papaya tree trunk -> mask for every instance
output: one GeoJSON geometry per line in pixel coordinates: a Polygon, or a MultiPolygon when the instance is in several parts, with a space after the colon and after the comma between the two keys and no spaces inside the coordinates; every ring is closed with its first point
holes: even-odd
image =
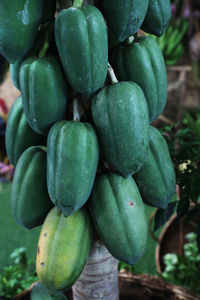
{"type": "Polygon", "coordinates": [[[118,277],[118,261],[111,255],[103,244],[99,241],[94,241],[88,260],[84,269],[81,275],[78,280],[73,287],[73,300],[119,300],[118,277]]]}

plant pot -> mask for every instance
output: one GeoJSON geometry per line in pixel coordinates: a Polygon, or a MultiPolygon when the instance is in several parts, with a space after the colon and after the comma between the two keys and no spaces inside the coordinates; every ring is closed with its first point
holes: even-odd
{"type": "MultiPolygon", "coordinates": [[[[142,275],[134,275],[128,272],[119,272],[119,282],[120,300],[170,300],[181,300],[185,299],[190,300],[199,300],[200,298],[192,294],[180,287],[165,282],[160,278],[156,276],[142,275]]],[[[16,300],[30,300],[30,294],[31,290],[34,285],[34,283],[28,290],[15,297],[16,300]]],[[[70,289],[66,294],[69,300],[72,300],[72,292],[70,289]]]]}
{"type": "Polygon", "coordinates": [[[191,220],[193,221],[189,221],[185,218],[187,217],[182,218],[180,222],[178,222],[177,217],[176,215],[173,215],[169,220],[163,229],[158,240],[158,241],[155,254],[156,264],[157,270],[159,274],[161,274],[165,267],[163,259],[164,255],[168,253],[175,253],[181,255],[183,254],[183,247],[187,240],[185,239],[185,235],[190,232],[194,232],[196,229],[197,224],[200,223],[200,217],[196,217],[191,220]]]}

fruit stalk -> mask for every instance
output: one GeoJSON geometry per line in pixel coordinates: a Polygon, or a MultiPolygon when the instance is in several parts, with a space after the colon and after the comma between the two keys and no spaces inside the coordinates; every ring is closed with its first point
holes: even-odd
{"type": "Polygon", "coordinates": [[[119,82],[118,81],[115,74],[113,69],[109,63],[108,64],[108,74],[110,78],[112,84],[119,82]]]}
{"type": "Polygon", "coordinates": [[[111,255],[103,244],[99,240],[94,242],[86,265],[81,275],[78,280],[73,287],[73,300],[108,300],[119,300],[118,279],[118,261],[111,255]]]}

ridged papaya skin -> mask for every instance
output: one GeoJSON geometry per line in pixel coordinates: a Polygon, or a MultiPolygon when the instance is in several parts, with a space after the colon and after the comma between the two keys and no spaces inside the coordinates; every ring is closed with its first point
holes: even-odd
{"type": "Polygon", "coordinates": [[[51,125],[57,121],[61,120],[65,118],[67,102],[67,84],[60,64],[57,58],[53,56],[41,58],[33,57],[28,57],[22,64],[20,68],[20,74],[19,78],[20,82],[20,86],[24,110],[27,120],[32,129],[37,132],[43,135],[47,135],[51,125]]]}
{"type": "Polygon", "coordinates": [[[149,152],[146,160],[142,167],[134,176],[141,194],[143,201],[148,205],[153,206],[164,209],[168,206],[168,204],[176,189],[176,181],[174,167],[170,155],[167,144],[165,140],[157,129],[151,126],[150,129],[150,137],[149,152]]]}
{"type": "Polygon", "coordinates": [[[13,64],[10,64],[10,74],[13,85],[19,90],[20,90],[19,75],[20,66],[22,62],[21,61],[21,60],[18,61],[13,64]]]}
{"type": "Polygon", "coordinates": [[[56,294],[56,292],[70,288],[73,285],[80,275],[88,258],[91,246],[92,238],[92,229],[88,214],[84,208],[82,208],[72,215],[67,217],[63,215],[58,208],[54,207],[48,215],[42,227],[38,244],[36,263],[36,268],[39,279],[49,290],[52,295],[56,294]]]}
{"type": "Polygon", "coordinates": [[[13,180],[11,194],[11,209],[14,216],[17,222],[21,225],[28,229],[31,229],[35,227],[39,226],[43,223],[46,216],[51,208],[52,208],[53,204],[49,197],[47,189],[46,178],[46,152],[38,146],[32,146],[24,151],[19,160],[16,167],[13,180]]]}
{"type": "Polygon", "coordinates": [[[99,147],[97,137],[92,124],[73,121],[62,121],[56,123],[50,130],[47,141],[47,182],[49,194],[52,200],[59,209],[66,215],[71,215],[81,207],[87,200],[91,192],[96,173],[99,157],[99,147]]]}
{"type": "Polygon", "coordinates": [[[142,30],[149,33],[157,36],[161,36],[163,34],[167,27],[170,21],[171,17],[171,5],[170,0],[164,0],[166,1],[160,0],[149,0],[149,3],[147,12],[143,23],[141,27],[142,30]]]}
{"type": "Polygon", "coordinates": [[[165,107],[167,99],[167,77],[165,64],[163,56],[159,46],[153,38],[149,37],[139,37],[134,40],[131,44],[125,44],[117,46],[112,54],[111,63],[115,71],[118,80],[123,80],[132,81],[136,83],[140,86],[143,91],[146,98],[149,110],[149,117],[151,122],[157,118],[163,111],[165,107]]]}
{"type": "Polygon", "coordinates": [[[88,5],[81,8],[77,8],[73,7],[68,9],[61,10],[56,18],[55,25],[55,38],[60,58],[65,71],[66,76],[73,89],[83,94],[91,94],[103,86],[107,74],[108,58],[108,53],[107,34],[106,27],[103,16],[99,10],[93,6],[88,5]]]}
{"type": "Polygon", "coordinates": [[[108,27],[115,36],[117,41],[121,42],[138,31],[145,17],[147,11],[149,0],[125,0],[127,1],[121,0],[103,0],[103,7],[104,5],[106,19],[108,23],[108,27]]]}
{"type": "Polygon", "coordinates": [[[45,141],[44,137],[34,132],[28,124],[26,120],[25,113],[24,115],[22,101],[21,97],[18,97],[13,104],[9,113],[8,118],[6,129],[6,133],[5,140],[7,154],[10,162],[11,162],[15,167],[20,156],[25,150],[31,146],[38,145],[42,145],[46,142],[45,141]]]}
{"type": "MultiPolygon", "coordinates": [[[[0,11],[2,17],[0,23],[0,52],[10,63],[14,63],[18,60],[22,59],[29,51],[33,45],[35,41],[36,37],[38,33],[38,26],[42,20],[43,14],[43,10],[46,3],[48,7],[48,0],[19,0],[10,2],[6,0],[0,0],[0,11]]],[[[47,16],[45,16],[45,21],[47,20],[47,16]]]]}
{"type": "Polygon", "coordinates": [[[139,258],[143,255],[145,250],[147,237],[147,222],[143,203],[139,192],[137,186],[132,178],[132,177],[125,178],[115,173],[107,173],[109,174],[104,174],[97,177],[88,203],[91,216],[96,229],[105,245],[111,254],[118,259],[129,264],[135,264],[139,258]]]}
{"type": "Polygon", "coordinates": [[[132,82],[119,82],[106,87],[100,90],[92,99],[92,113],[94,124],[100,139],[101,148],[107,161],[111,166],[125,177],[138,171],[141,167],[145,160],[148,152],[149,136],[149,117],[147,103],[141,88],[136,84],[132,82]]]}
{"type": "Polygon", "coordinates": [[[43,284],[39,282],[35,285],[33,287],[31,291],[30,298],[32,300],[65,300],[69,299],[61,292],[57,292],[59,293],[55,296],[51,296],[48,290],[43,284]]]}

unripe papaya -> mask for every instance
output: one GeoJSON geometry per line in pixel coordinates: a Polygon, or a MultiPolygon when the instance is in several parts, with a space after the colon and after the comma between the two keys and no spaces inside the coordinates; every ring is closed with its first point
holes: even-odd
{"type": "Polygon", "coordinates": [[[73,89],[83,94],[90,94],[101,88],[104,83],[107,74],[108,58],[107,32],[105,22],[101,12],[96,7],[89,5],[79,8],[73,7],[61,10],[56,18],[55,25],[55,38],[60,58],[65,71],[66,76],[73,89]]]}
{"type": "Polygon", "coordinates": [[[145,97],[140,87],[136,84],[132,82],[118,82],[101,89],[93,98],[92,103],[92,110],[93,120],[100,139],[100,143],[105,157],[109,164],[116,170],[126,177],[138,171],[141,167],[146,158],[148,152],[149,136],[149,116],[148,109],[145,97]]]}
{"type": "Polygon", "coordinates": [[[108,27],[119,42],[121,42],[138,31],[145,17],[147,11],[149,0],[103,0],[103,7],[104,5],[106,19],[108,23],[108,27]]]}
{"type": "Polygon", "coordinates": [[[150,122],[156,119],[163,111],[165,107],[167,99],[167,77],[164,59],[161,51],[157,43],[153,38],[149,37],[137,37],[132,43],[120,45],[115,48],[112,56],[111,63],[115,71],[116,75],[119,80],[123,80],[132,81],[136,83],[140,86],[144,93],[148,105],[150,122]]]}
{"type": "Polygon", "coordinates": [[[91,124],[87,123],[72,121],[61,121],[54,124],[49,133],[47,143],[47,181],[49,194],[52,200],[65,215],[71,215],[82,206],[87,200],[90,194],[92,188],[96,173],[99,157],[99,147],[97,137],[94,129],[91,124]]]}
{"type": "Polygon", "coordinates": [[[9,1],[5,0],[0,0],[0,10],[1,14],[0,25],[0,52],[10,63],[14,63],[18,61],[24,57],[28,53],[32,47],[35,41],[36,37],[38,33],[38,27],[41,22],[46,22],[50,20],[54,16],[55,0],[16,0],[9,1]]]}
{"type": "Polygon", "coordinates": [[[168,206],[168,204],[176,189],[176,183],[175,172],[166,141],[157,129],[151,126],[150,129],[150,135],[149,152],[147,158],[142,167],[134,176],[141,194],[143,200],[147,205],[154,206],[159,208],[164,209],[168,206]]]}
{"type": "Polygon", "coordinates": [[[31,146],[38,145],[42,145],[46,142],[43,136],[33,131],[31,127],[29,126],[24,113],[23,110],[22,101],[21,97],[18,97],[13,104],[9,113],[8,118],[6,129],[5,144],[6,142],[6,149],[9,160],[15,167],[20,156],[25,150],[31,146]]]}
{"type": "Polygon", "coordinates": [[[35,285],[34,286],[31,291],[30,298],[32,300],[67,300],[67,298],[62,292],[58,292],[58,293],[55,297],[50,295],[49,291],[48,290],[43,284],[39,282],[35,285]]]}
{"type": "Polygon", "coordinates": [[[139,258],[143,255],[146,247],[147,235],[147,221],[142,200],[138,189],[132,177],[124,178],[115,173],[111,173],[107,174],[104,174],[97,177],[88,203],[92,219],[96,228],[96,229],[105,245],[113,256],[118,259],[129,264],[135,264],[139,258]]]}
{"type": "Polygon", "coordinates": [[[147,12],[143,23],[141,27],[142,30],[149,33],[157,36],[161,36],[163,34],[167,27],[170,21],[171,17],[171,5],[170,0],[149,0],[149,3],[147,12]]]}
{"type": "Polygon", "coordinates": [[[20,87],[21,91],[24,110],[27,120],[32,129],[37,132],[43,135],[47,135],[51,125],[57,121],[64,119],[66,114],[67,98],[67,84],[61,66],[57,57],[52,56],[40,58],[34,57],[28,57],[22,64],[20,68],[20,87]]]}
{"type": "Polygon", "coordinates": [[[53,204],[50,199],[48,194],[46,180],[46,153],[41,147],[37,146],[33,146],[27,149],[26,149],[20,157],[15,170],[12,186],[11,195],[11,209],[14,216],[17,222],[21,225],[29,229],[39,226],[43,223],[46,216],[50,209],[52,208],[53,204]]]}

